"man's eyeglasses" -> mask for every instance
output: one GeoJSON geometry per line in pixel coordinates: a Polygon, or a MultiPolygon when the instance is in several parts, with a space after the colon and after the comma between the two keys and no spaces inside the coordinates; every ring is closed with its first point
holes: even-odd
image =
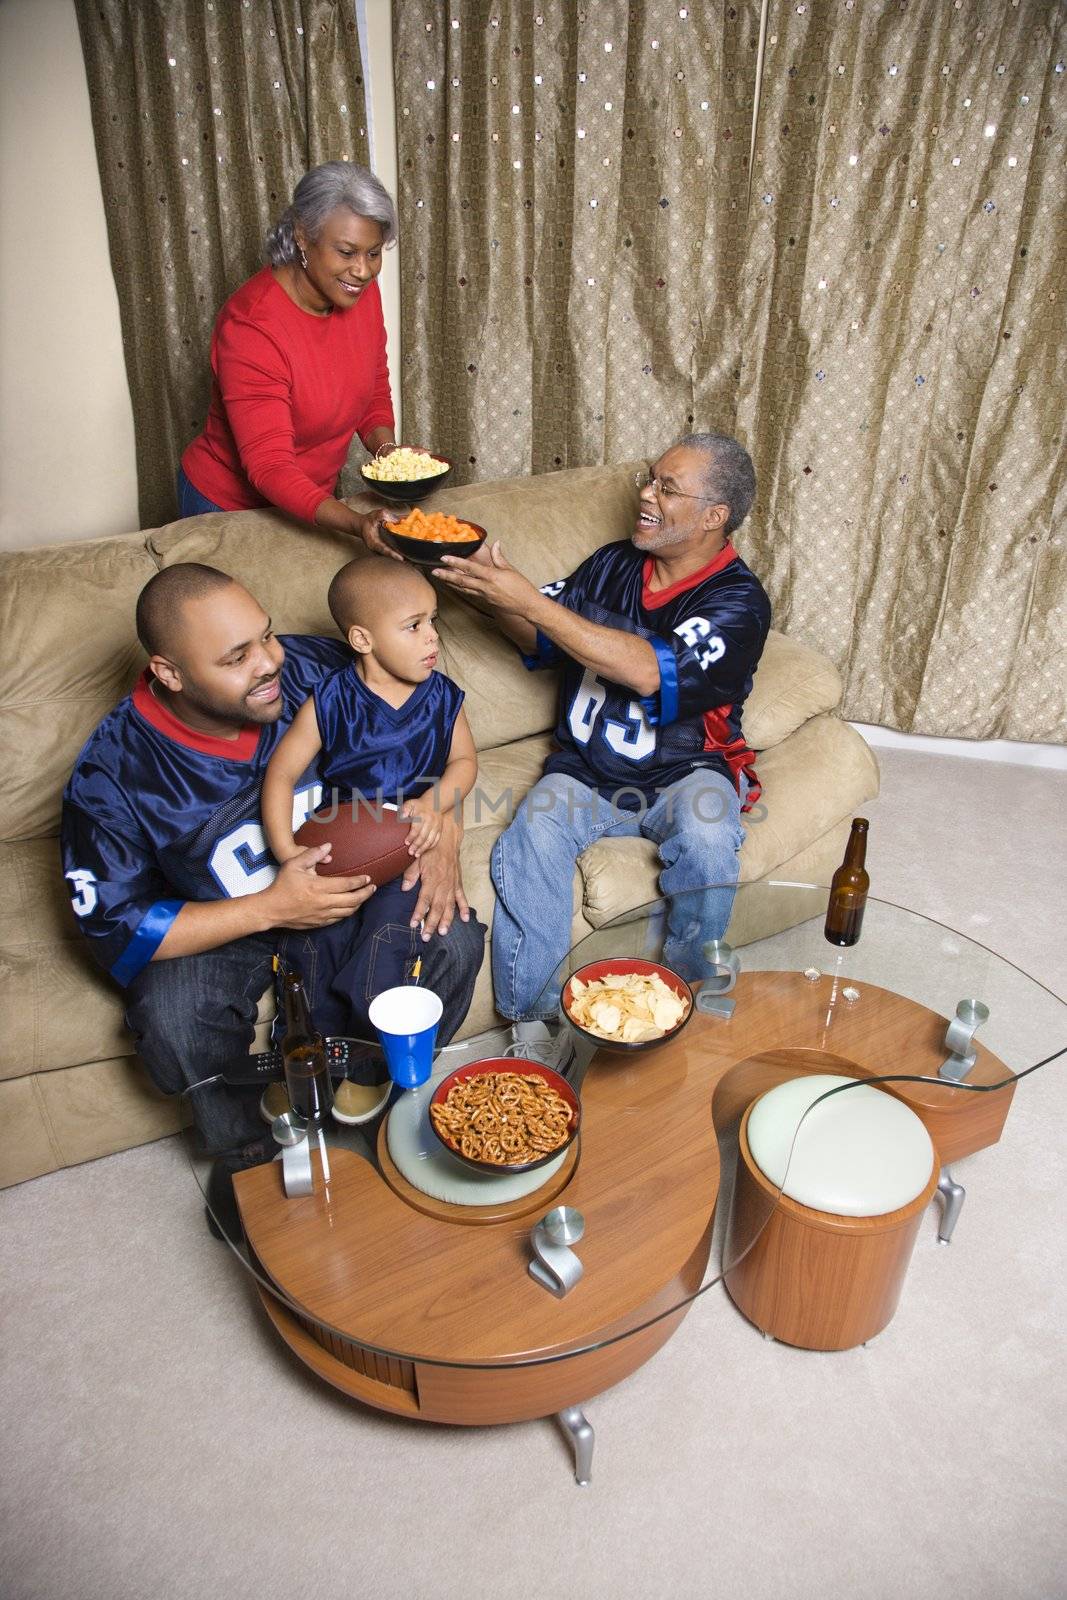
{"type": "Polygon", "coordinates": [[[634,480],[635,484],[639,490],[650,487],[658,499],[677,498],[689,498],[711,502],[715,497],[687,493],[678,489],[658,476],[652,474],[650,468],[636,474],[634,480]]]}

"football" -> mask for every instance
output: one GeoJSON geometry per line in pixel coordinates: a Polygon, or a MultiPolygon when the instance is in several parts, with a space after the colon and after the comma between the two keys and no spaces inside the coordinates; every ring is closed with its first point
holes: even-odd
{"type": "Polygon", "coordinates": [[[294,835],[297,846],[308,848],[326,844],[331,845],[331,859],[317,864],[316,873],[327,876],[351,876],[367,874],[379,888],[404,872],[413,860],[404,843],[412,825],[392,808],[373,809],[345,802],[312,814],[294,835]]]}

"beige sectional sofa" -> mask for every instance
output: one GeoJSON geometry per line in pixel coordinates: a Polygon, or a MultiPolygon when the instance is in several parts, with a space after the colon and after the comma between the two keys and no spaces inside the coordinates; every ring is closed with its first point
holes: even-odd
{"type": "MultiPolygon", "coordinates": [[[[282,632],[334,632],[325,601],[329,578],[356,550],[344,536],[303,528],[270,511],[205,516],[154,530],[0,556],[0,729],[4,754],[0,789],[0,1185],[11,1184],[160,1137],[176,1129],[176,1106],[156,1095],[132,1056],[119,989],[96,969],[76,928],[60,867],[57,838],[62,788],[80,747],[99,719],[128,690],[143,665],[132,622],[137,592],[158,568],[184,560],[202,560],[235,575],[258,596],[282,632]]],[[[728,936],[739,945],[774,930],[758,925],[744,886],[767,876],[826,883],[841,857],[852,814],[878,792],[877,764],[860,735],[834,715],[841,688],[837,672],[821,654],[772,630],[745,712],[744,730],[758,757],[766,817],[749,826],[741,857],[741,886],[728,936]]],[[[599,544],[628,534],[634,512],[633,463],[444,490],[426,504],[461,512],[503,540],[508,556],[538,584],[566,573],[599,544]]],[[[442,667],[461,684],[480,757],[480,790],[491,799],[509,787],[517,797],[537,779],[555,721],[555,675],[527,673],[510,645],[452,595],[441,596],[442,667]]],[[[656,895],[654,847],[642,840],[598,843],[581,859],[574,884],[575,937],[656,895]]],[[[487,862],[504,815],[484,807],[468,816],[463,858],[467,895],[487,922],[494,903],[487,862]]],[[[487,958],[463,1034],[481,1031],[495,1020],[487,958]]]]}

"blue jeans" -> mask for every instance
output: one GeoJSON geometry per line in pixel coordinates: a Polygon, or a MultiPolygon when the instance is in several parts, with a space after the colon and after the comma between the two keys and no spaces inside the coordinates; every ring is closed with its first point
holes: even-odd
{"type": "MultiPolygon", "coordinates": [[[[365,1011],[372,992],[404,981],[413,936],[406,925],[414,895],[391,895],[400,883],[379,890],[364,907],[340,924],[317,930],[253,935],[196,955],[151,962],[128,985],[126,1018],[140,1057],[157,1089],[172,1096],[193,1088],[189,1103],[204,1150],[211,1155],[234,1148],[264,1134],[258,1110],[261,1089],[230,1086],[215,1078],[249,1053],[260,998],[273,982],[272,958],[281,941],[291,963],[307,979],[313,1020],[322,1032],[370,1037],[365,1011]]],[[[468,924],[456,919],[448,933],[417,944],[424,958],[421,983],[438,994],[444,1007],[437,1042],[444,1045],[465,1018],[483,956],[485,929],[472,913],[468,924]]]]}
{"type": "Polygon", "coordinates": [[[420,955],[424,958],[419,982],[439,996],[443,1006],[437,1044],[447,1043],[466,1016],[483,956],[486,930],[473,911],[467,924],[456,918],[446,935],[423,942],[419,929],[410,927],[410,918],[420,891],[418,885],[404,892],[399,878],[378,888],[369,901],[345,921],[314,930],[282,930],[278,936],[278,951],[283,964],[301,973],[315,1027],[325,1035],[350,1036],[373,1040],[376,1036],[368,1015],[370,1002],[384,990],[410,982],[411,969],[420,955]]]}
{"type": "Polygon", "coordinates": [[[212,512],[218,512],[224,509],[204,496],[190,481],[180,465],[177,476],[177,491],[179,514],[179,519],[212,512]]]}
{"type": "Polygon", "coordinates": [[[644,837],[656,842],[662,867],[658,885],[668,904],[663,960],[684,979],[696,980],[707,974],[703,943],[723,936],[730,916],[739,869],[738,852],[745,835],[740,820],[740,800],[730,779],[713,769],[699,769],[660,793],[643,813],[624,813],[579,781],[563,774],[547,774],[531,790],[493,850],[491,868],[497,899],[492,936],[492,967],[497,1009],[511,1020],[556,1016],[560,986],[547,987],[571,948],[573,870],[578,857],[600,837],[644,837]]]}

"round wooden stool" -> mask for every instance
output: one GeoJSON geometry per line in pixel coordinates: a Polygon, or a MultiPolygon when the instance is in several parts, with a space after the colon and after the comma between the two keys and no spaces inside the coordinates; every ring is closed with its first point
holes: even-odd
{"type": "Polygon", "coordinates": [[[922,1215],[936,1189],[940,1162],[921,1119],[900,1101],[874,1087],[846,1077],[824,1074],[791,1079],[759,1098],[746,1111],[740,1127],[738,1172],[727,1242],[725,1283],[734,1303],[760,1330],[786,1343],[808,1349],[839,1350],[862,1344],[882,1330],[893,1317],[922,1215]],[[853,1086],[815,1105],[830,1088],[853,1086]]]}

